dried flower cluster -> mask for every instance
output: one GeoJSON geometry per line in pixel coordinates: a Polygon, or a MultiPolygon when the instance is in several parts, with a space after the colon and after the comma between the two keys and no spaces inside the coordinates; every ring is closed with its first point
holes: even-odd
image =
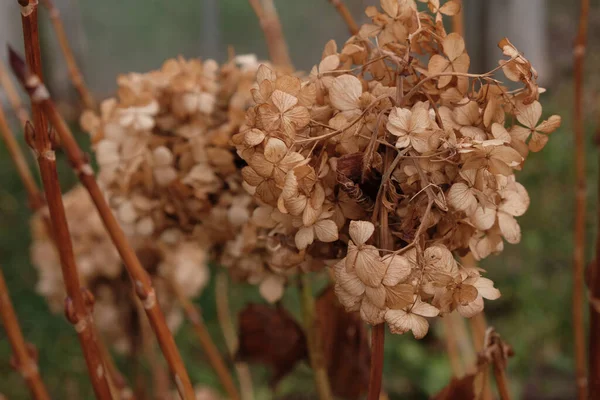
{"type": "Polygon", "coordinates": [[[461,35],[445,32],[440,16],[454,14],[460,9],[456,1],[422,0],[431,12],[419,12],[414,0],[381,0],[382,11],[370,6],[366,12],[373,22],[365,25],[338,50],[333,40],[326,45],[322,59],[305,80],[277,73],[266,66],[260,66],[252,93],[256,105],[248,110],[244,126],[231,138],[240,157],[249,164],[242,170],[245,188],[263,205],[254,211],[272,241],[271,257],[287,253],[288,267],[300,261],[318,266],[335,259],[336,293],[348,311],[359,311],[368,324],[388,323],[393,333],[413,332],[418,339],[428,332],[427,318],[457,310],[467,318],[483,310],[483,298],[496,299],[501,295],[490,280],[481,276],[481,270],[462,267],[454,257],[471,252],[478,260],[503,250],[503,242],[518,243],[522,234],[515,218],[523,214],[529,206],[527,191],[516,181],[514,172],[521,169],[529,152],[540,151],[560,122],[558,115],[540,123],[542,111],[534,67],[506,38],[498,43],[505,56],[496,70],[483,74],[468,74],[470,60],[461,35]],[[491,76],[500,69],[508,79],[522,85],[512,91],[491,76]]]}
{"type": "MultiPolygon", "coordinates": [[[[118,254],[86,190],[81,186],[77,186],[64,195],[64,204],[72,240],[75,257],[82,285],[90,289],[95,299],[94,316],[96,324],[106,341],[119,351],[126,352],[130,350],[139,331],[138,308],[135,295],[131,290],[129,281],[118,254]]],[[[182,310],[178,304],[172,285],[177,284],[189,295],[195,295],[207,282],[208,277],[206,269],[198,269],[197,261],[201,266],[205,264],[206,254],[204,250],[184,242],[153,251],[143,248],[139,248],[141,258],[151,274],[161,306],[166,315],[168,325],[173,332],[178,328],[183,320],[182,310]]],[[[31,253],[32,261],[38,272],[37,291],[46,298],[53,312],[62,311],[66,294],[61,272],[60,260],[53,241],[48,234],[45,219],[49,217],[47,209],[42,209],[32,218],[32,239],[31,253]]]]}
{"type": "MultiPolygon", "coordinates": [[[[285,277],[273,271],[286,259],[279,259],[267,264],[265,224],[256,203],[243,188],[239,165],[241,161],[230,145],[231,136],[238,131],[253,100],[250,92],[259,63],[253,55],[239,56],[219,67],[214,61],[173,59],[166,61],[161,69],[142,74],[132,73],[118,78],[118,97],[102,102],[100,117],[90,113],[83,114],[82,123],[91,134],[99,167],[99,180],[122,226],[136,246],[157,247],[166,251],[167,257],[188,264],[184,281],[204,284],[206,276],[202,249],[207,249],[215,260],[228,269],[234,278],[260,285],[260,291],[267,300],[276,301],[283,293],[285,277]],[[175,245],[176,251],[167,251],[175,245]]],[[[196,294],[198,290],[184,290],[188,296],[196,294]]]]}

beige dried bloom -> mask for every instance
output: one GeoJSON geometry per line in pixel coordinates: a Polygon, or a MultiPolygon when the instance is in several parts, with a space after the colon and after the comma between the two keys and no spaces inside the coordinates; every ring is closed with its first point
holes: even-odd
{"type": "MultiPolygon", "coordinates": [[[[280,299],[287,281],[286,277],[299,263],[285,251],[277,253],[278,232],[264,218],[257,222],[253,216],[260,206],[245,190],[244,186],[270,200],[265,202],[275,207],[287,173],[303,159],[300,154],[288,151],[286,133],[308,125],[309,115],[302,98],[303,92],[299,78],[269,76],[277,82],[273,85],[263,77],[264,84],[253,88],[254,78],[268,71],[260,69],[255,56],[237,56],[221,67],[213,61],[175,59],[166,61],[160,70],[143,73],[131,73],[120,77],[118,96],[103,103],[100,116],[87,115],[83,118],[92,136],[99,166],[100,182],[121,224],[132,242],[144,252],[149,248],[161,255],[156,267],[158,275],[178,285],[186,296],[197,295],[208,279],[207,260],[211,259],[226,267],[234,278],[258,285],[260,293],[271,303],[280,299]],[[257,97],[273,99],[258,110],[269,129],[278,131],[277,135],[267,137],[260,128],[249,133],[243,144],[249,146],[264,144],[265,152],[248,154],[255,168],[249,169],[231,147],[232,136],[244,121],[246,111],[257,97]],[[129,123],[134,117],[143,122],[129,123]]],[[[319,238],[337,233],[337,226],[323,215],[320,220],[317,215],[305,228],[319,238]]]]}
{"type": "MultiPolygon", "coordinates": [[[[117,351],[125,353],[131,351],[137,337],[139,324],[137,299],[131,289],[131,285],[118,253],[99,216],[85,188],[77,186],[63,196],[65,210],[67,217],[75,259],[82,285],[91,291],[95,299],[94,316],[96,325],[106,341],[117,351]]],[[[172,285],[177,284],[185,295],[192,297],[197,296],[209,280],[206,248],[185,242],[180,242],[170,245],[164,244],[161,249],[151,246],[140,245],[142,239],[134,238],[138,255],[153,281],[161,307],[165,314],[171,330],[176,331],[181,324],[183,315],[172,285]]],[[[47,299],[51,309],[55,312],[62,312],[66,293],[62,277],[60,260],[53,241],[48,234],[46,222],[42,219],[49,217],[46,209],[41,209],[32,219],[32,236],[31,255],[32,261],[38,272],[37,291],[47,299]]]]}
{"type": "MultiPolygon", "coordinates": [[[[394,333],[412,331],[417,338],[426,334],[429,318],[456,310],[468,317],[482,311],[484,298],[492,300],[500,296],[490,280],[481,276],[481,271],[465,270],[453,256],[470,252],[479,260],[503,250],[504,242],[518,243],[522,235],[516,218],[525,212],[530,202],[525,189],[516,181],[514,172],[523,168],[530,151],[540,151],[551,132],[559,126],[561,117],[553,116],[542,123],[536,72],[529,62],[506,38],[499,43],[504,56],[499,66],[509,79],[523,84],[511,92],[489,72],[477,75],[468,73],[470,61],[462,36],[444,31],[442,15],[454,15],[461,9],[458,1],[418,0],[428,5],[429,12],[419,12],[414,1],[381,0],[382,11],[370,6],[366,12],[372,23],[365,25],[339,49],[331,40],[307,79],[278,74],[267,66],[260,66],[252,96],[257,104],[249,108],[240,131],[231,138],[239,156],[247,163],[242,172],[245,188],[259,203],[268,205],[269,231],[275,253],[300,255],[316,264],[334,261],[335,293],[348,311],[358,311],[369,324],[387,322],[394,333]]],[[[307,265],[298,261],[296,266],[303,268],[307,265]]]]}

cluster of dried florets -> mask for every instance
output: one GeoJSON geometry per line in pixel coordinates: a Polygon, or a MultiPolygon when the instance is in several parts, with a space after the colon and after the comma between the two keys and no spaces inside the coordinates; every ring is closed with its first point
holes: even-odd
{"type": "Polygon", "coordinates": [[[445,32],[440,15],[451,15],[459,11],[455,1],[420,0],[428,4],[430,12],[419,12],[414,0],[381,0],[382,12],[371,6],[366,10],[373,23],[365,25],[338,50],[333,40],[327,44],[320,62],[305,81],[289,75],[278,75],[266,66],[260,66],[252,93],[256,105],[248,110],[245,124],[232,140],[240,156],[249,164],[242,171],[246,189],[265,205],[258,210],[271,238],[278,241],[275,252],[299,255],[324,264],[326,260],[341,260],[335,264],[336,292],[347,310],[359,310],[364,320],[374,325],[386,321],[394,333],[412,332],[420,338],[429,330],[426,318],[457,311],[469,317],[483,310],[483,298],[496,299],[501,295],[490,280],[480,276],[482,271],[461,266],[454,257],[471,252],[478,260],[503,250],[503,241],[518,243],[522,234],[515,218],[523,214],[529,205],[528,193],[515,179],[514,171],[522,168],[529,151],[540,151],[560,122],[558,115],[540,123],[541,109],[535,69],[506,38],[499,45],[506,57],[499,66],[509,80],[523,84],[521,88],[510,90],[492,77],[496,70],[483,74],[467,74],[470,60],[461,35],[445,32]]]}
{"type": "MultiPolygon", "coordinates": [[[[99,180],[122,226],[134,244],[163,249],[177,246],[178,252],[171,255],[190,266],[186,276],[191,282],[207,275],[204,259],[190,257],[196,248],[207,249],[215,260],[229,269],[233,277],[260,285],[260,291],[267,300],[274,301],[282,297],[285,280],[283,274],[277,273],[278,261],[283,264],[286,260],[281,259],[268,263],[266,226],[255,201],[243,188],[239,165],[240,160],[230,145],[231,136],[238,131],[253,100],[250,92],[259,65],[254,56],[239,56],[220,67],[213,61],[175,59],[166,61],[161,69],[144,74],[132,73],[118,78],[118,97],[102,102],[101,115],[85,114],[82,119],[84,125],[91,133],[99,169],[99,180]],[[184,255],[181,243],[187,243],[184,255]]],[[[193,290],[186,290],[187,295],[195,294],[193,290]]]]}
{"type": "MultiPolygon", "coordinates": [[[[129,351],[139,331],[138,309],[136,296],[131,290],[130,284],[119,255],[105,229],[85,188],[77,185],[63,197],[76,262],[82,285],[90,290],[95,299],[94,317],[96,324],[106,341],[119,351],[129,351]]],[[[198,269],[198,265],[205,265],[207,256],[204,249],[182,242],[151,251],[141,247],[137,251],[151,274],[161,307],[165,313],[169,327],[174,331],[179,327],[183,319],[181,307],[177,303],[173,285],[178,285],[187,296],[195,295],[206,284],[208,277],[205,269],[198,269]]],[[[66,293],[62,277],[60,260],[54,242],[48,233],[48,211],[44,207],[32,219],[32,245],[31,249],[32,261],[38,272],[37,291],[46,298],[52,310],[57,313],[63,309],[66,293]]]]}

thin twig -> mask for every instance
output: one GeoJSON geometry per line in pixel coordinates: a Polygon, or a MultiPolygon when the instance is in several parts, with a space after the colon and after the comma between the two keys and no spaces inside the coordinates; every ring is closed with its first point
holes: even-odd
{"type": "MultiPolygon", "coordinates": [[[[106,377],[105,370],[96,341],[96,337],[92,319],[93,297],[89,291],[81,288],[65,213],[56,165],[55,156],[48,131],[48,126],[39,105],[32,105],[32,109],[34,125],[27,123],[25,127],[25,136],[33,139],[29,143],[33,144],[40,170],[53,231],[53,236],[58,249],[67,296],[65,303],[65,313],[68,319],[74,326],[81,344],[89,375],[96,397],[102,400],[112,398],[106,377]]],[[[28,69],[35,74],[41,74],[41,59],[39,43],[39,34],[37,26],[37,0],[18,0],[21,7],[22,22],[26,59],[27,65],[20,58],[17,63],[22,73],[28,69]]],[[[14,62],[16,53],[9,48],[11,67],[15,66],[14,62]]]]}
{"type": "Polygon", "coordinates": [[[304,273],[300,276],[301,301],[305,328],[309,353],[309,358],[313,373],[318,395],[320,400],[333,400],[323,352],[320,328],[315,313],[315,302],[308,274],[304,273]]]}
{"type": "MultiPolygon", "coordinates": [[[[156,343],[152,334],[147,318],[144,318],[144,305],[136,295],[132,293],[131,300],[135,305],[137,310],[138,321],[142,351],[144,359],[150,368],[152,379],[152,385],[148,385],[151,390],[153,399],[160,400],[170,400],[170,394],[171,390],[170,385],[169,375],[165,366],[156,355],[156,343]]],[[[145,381],[141,383],[147,385],[145,381]]]]}
{"type": "Polygon", "coordinates": [[[578,400],[587,399],[585,324],[583,312],[584,294],[585,233],[586,217],[585,213],[586,205],[586,192],[585,139],[583,115],[583,86],[584,62],[587,40],[589,5],[589,0],[581,0],[581,6],[578,35],[575,42],[574,51],[574,106],[575,164],[576,177],[575,200],[575,222],[573,264],[573,292],[572,305],[577,385],[578,400]]]}
{"type": "Polygon", "coordinates": [[[40,376],[37,363],[35,358],[32,354],[32,348],[24,339],[15,311],[11,302],[8,290],[1,268],[0,269],[0,316],[9,342],[13,351],[16,368],[26,382],[33,399],[38,400],[49,400],[50,398],[46,388],[40,376]]]}
{"type": "MultiPolygon", "coordinates": [[[[231,315],[229,307],[228,296],[228,279],[227,275],[223,270],[217,274],[215,286],[215,297],[218,319],[230,356],[234,357],[238,348],[238,341],[231,315]]],[[[239,381],[242,400],[254,400],[254,393],[252,377],[248,364],[236,360],[235,365],[236,372],[239,381]]]]}
{"type": "MultiPolygon", "coordinates": [[[[371,336],[371,360],[367,400],[379,400],[382,390],[385,334],[385,322],[372,327],[371,336]]],[[[386,250],[393,250],[392,239],[389,230],[388,211],[386,207],[381,207],[382,202],[378,202],[376,207],[379,211],[379,223],[378,248],[386,250]]],[[[386,151],[383,171],[389,171],[391,166],[398,158],[392,159],[392,153],[389,148],[386,151]]],[[[374,218],[376,218],[377,211],[374,211],[374,218]]],[[[385,190],[385,186],[379,191],[385,190]]]]}
{"type": "Polygon", "coordinates": [[[75,140],[69,128],[59,113],[51,98],[47,89],[38,76],[29,72],[24,66],[16,53],[11,52],[11,64],[15,73],[28,92],[34,106],[41,108],[56,130],[71,164],[79,179],[90,195],[94,203],[106,229],[119,253],[129,274],[136,293],[144,305],[144,309],[156,336],[162,351],[170,367],[171,373],[180,394],[184,400],[194,399],[194,391],[184,364],[157,300],[155,290],[148,274],[142,265],[113,214],[95,178],[94,172],[86,157],[75,140]]]}
{"type": "MultiPolygon", "coordinates": [[[[487,323],[485,314],[483,311],[468,319],[471,331],[471,338],[474,350],[477,354],[483,350],[485,343],[485,336],[487,328],[487,323]]],[[[480,400],[492,400],[494,397],[491,390],[489,375],[489,369],[487,369],[481,371],[478,378],[475,383],[476,387],[476,393],[481,393],[480,400]]],[[[477,268],[477,263],[471,252],[466,255],[467,256],[461,258],[461,262],[464,267],[471,268],[477,268]]]]}
{"type": "Polygon", "coordinates": [[[6,145],[14,165],[27,193],[30,208],[34,211],[36,211],[43,207],[45,203],[43,196],[32,174],[26,159],[12,131],[9,126],[4,112],[0,104],[0,134],[6,145]]]}
{"type": "Polygon", "coordinates": [[[329,0],[330,3],[335,7],[347,26],[352,36],[358,34],[359,30],[358,26],[352,15],[345,4],[344,4],[342,0],[329,0]]]}
{"type": "Polygon", "coordinates": [[[286,41],[282,29],[278,14],[274,5],[273,0],[248,0],[258,19],[266,40],[271,60],[276,66],[289,71],[293,71],[293,65],[290,58],[286,41]]]}
{"type": "Polygon", "coordinates": [[[505,371],[497,360],[497,357],[494,356],[493,369],[497,387],[501,400],[510,400],[511,398],[509,390],[508,385],[507,379],[505,371]]]}
{"type": "Polygon", "coordinates": [[[231,400],[240,400],[240,395],[232,377],[217,347],[212,339],[201,314],[193,303],[185,296],[177,282],[171,282],[171,285],[179,301],[183,308],[188,320],[192,325],[194,330],[197,335],[201,345],[208,358],[210,365],[216,373],[223,387],[231,400]]]}
{"type": "Polygon", "coordinates": [[[55,6],[51,0],[42,0],[42,4],[48,11],[54,30],[68,69],[70,78],[73,85],[79,94],[86,109],[95,109],[95,101],[90,91],[87,87],[76,61],[63,25],[59,10],[55,6]]]}
{"type": "MultiPolygon", "coordinates": [[[[590,393],[600,393],[600,342],[592,338],[597,338],[600,333],[600,174],[598,180],[598,191],[599,195],[597,205],[597,223],[598,231],[596,239],[596,255],[595,259],[590,265],[587,276],[589,292],[590,329],[589,333],[591,340],[589,346],[589,371],[588,380],[590,393]]],[[[595,143],[597,147],[598,156],[598,165],[600,165],[600,111],[598,114],[598,123],[596,128],[595,143]]]]}
{"type": "Polygon", "coordinates": [[[29,113],[23,103],[20,96],[9,75],[6,69],[4,64],[0,61],[0,85],[4,90],[12,107],[16,114],[20,122],[22,128],[24,127],[27,121],[31,120],[29,113]]]}
{"type": "MultiPolygon", "coordinates": [[[[14,164],[28,195],[29,203],[29,207],[34,214],[47,205],[44,196],[32,175],[29,166],[21,149],[16,140],[12,131],[8,125],[3,111],[0,105],[0,132],[6,144],[14,164]]],[[[131,399],[130,390],[127,386],[126,382],[116,367],[110,353],[106,349],[100,337],[98,343],[104,364],[107,368],[109,373],[109,378],[112,378],[123,399],[131,399]]],[[[51,224],[47,215],[44,213],[40,215],[44,223],[44,228],[48,237],[52,238],[52,243],[56,246],[53,236],[51,224]]]]}

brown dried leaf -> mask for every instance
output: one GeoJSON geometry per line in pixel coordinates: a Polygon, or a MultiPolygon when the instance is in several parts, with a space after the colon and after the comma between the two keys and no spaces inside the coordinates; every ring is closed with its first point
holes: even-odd
{"type": "Polygon", "coordinates": [[[275,307],[261,304],[249,304],[239,315],[239,347],[236,358],[247,362],[265,364],[273,368],[274,373],[270,380],[270,386],[276,386],[279,381],[292,371],[296,363],[307,358],[306,338],[300,326],[284,308],[279,306],[275,307]]]}

